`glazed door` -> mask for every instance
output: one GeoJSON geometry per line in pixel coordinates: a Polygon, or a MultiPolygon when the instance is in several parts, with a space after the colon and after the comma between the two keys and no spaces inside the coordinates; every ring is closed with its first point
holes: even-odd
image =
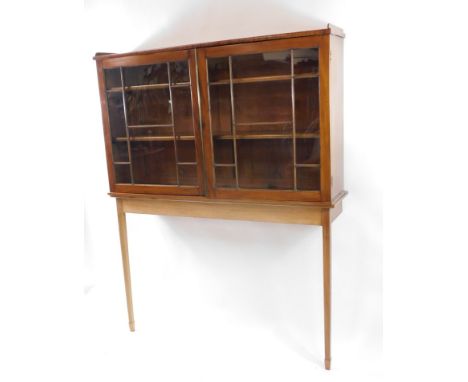
{"type": "Polygon", "coordinates": [[[110,170],[111,190],[115,192],[196,195],[201,193],[202,187],[201,139],[198,124],[199,124],[196,76],[196,66],[194,54],[189,51],[179,51],[110,58],[102,61],[101,80],[101,90],[108,112],[105,119],[108,159],[111,163],[110,170]]]}
{"type": "Polygon", "coordinates": [[[321,76],[328,67],[328,57],[324,40],[318,37],[309,37],[199,49],[198,58],[202,99],[205,150],[207,162],[207,175],[210,194],[215,197],[287,200],[321,200],[321,186],[324,182],[321,162],[327,159],[321,151],[321,139],[325,125],[321,113],[321,99],[324,95],[321,76]]]}

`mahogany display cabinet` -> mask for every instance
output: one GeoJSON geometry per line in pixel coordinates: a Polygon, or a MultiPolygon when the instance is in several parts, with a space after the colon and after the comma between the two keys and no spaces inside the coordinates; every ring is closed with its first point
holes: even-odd
{"type": "Polygon", "coordinates": [[[134,331],[134,322],[125,213],[136,213],[321,225],[323,233],[323,269],[325,348],[325,368],[330,369],[331,297],[331,223],[342,211],[342,200],[346,193],[343,187],[343,31],[330,25],[326,29],[232,40],[121,54],[96,53],[96,58],[110,189],[110,195],[116,198],[130,330],[134,331]]]}

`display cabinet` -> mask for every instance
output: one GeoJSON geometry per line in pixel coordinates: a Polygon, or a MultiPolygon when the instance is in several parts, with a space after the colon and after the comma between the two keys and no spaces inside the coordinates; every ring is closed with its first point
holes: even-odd
{"type": "Polygon", "coordinates": [[[110,190],[110,195],[117,199],[117,206],[130,328],[134,331],[134,325],[125,213],[139,213],[321,225],[323,229],[324,312],[325,336],[325,366],[330,369],[331,279],[330,223],[342,212],[342,199],[346,194],[343,187],[343,121],[342,117],[343,31],[330,25],[326,29],[199,44],[123,54],[98,53],[95,57],[97,65],[110,190]]]}

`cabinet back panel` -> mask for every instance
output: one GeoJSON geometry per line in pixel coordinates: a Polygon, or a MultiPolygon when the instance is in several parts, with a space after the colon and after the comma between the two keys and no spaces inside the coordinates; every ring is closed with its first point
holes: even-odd
{"type": "Polygon", "coordinates": [[[168,87],[163,89],[156,89],[146,90],[130,91],[126,93],[127,113],[128,125],[164,124],[172,124],[171,115],[170,96],[168,87]]]}
{"type": "Polygon", "coordinates": [[[266,189],[287,189],[292,190],[294,186],[293,181],[293,155],[292,146],[290,140],[283,139],[283,140],[237,140],[238,159],[239,187],[243,188],[266,189]]]}
{"type": "Polygon", "coordinates": [[[232,134],[231,119],[231,100],[230,85],[212,85],[209,89],[211,124],[211,131],[214,136],[219,135],[225,135],[232,134]]]}
{"type": "Polygon", "coordinates": [[[291,81],[286,80],[284,81],[275,81],[259,83],[234,84],[234,98],[236,123],[276,122],[281,121],[290,122],[292,119],[291,94],[291,81]]]}
{"type": "Polygon", "coordinates": [[[177,185],[176,167],[173,142],[131,142],[132,164],[134,183],[139,184],[158,184],[177,185]]]}
{"type": "Polygon", "coordinates": [[[175,88],[172,89],[172,100],[174,116],[174,129],[177,136],[183,135],[184,136],[194,136],[194,128],[192,108],[190,87],[186,86],[187,87],[175,88]]]}

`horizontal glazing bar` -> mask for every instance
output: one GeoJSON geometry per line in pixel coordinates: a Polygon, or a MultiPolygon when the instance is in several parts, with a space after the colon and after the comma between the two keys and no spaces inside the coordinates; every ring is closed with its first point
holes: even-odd
{"type": "MultiPolygon", "coordinates": [[[[174,141],[174,137],[172,136],[142,136],[140,137],[129,137],[128,140],[131,141],[174,141]]],[[[176,136],[175,140],[195,140],[194,136],[176,136]]],[[[117,137],[116,136],[115,141],[119,142],[122,141],[127,141],[127,137],[117,137]]]]}
{"type": "Polygon", "coordinates": [[[127,127],[131,128],[135,128],[133,129],[140,128],[149,128],[166,127],[171,127],[174,125],[170,124],[144,124],[140,125],[130,125],[127,127]]]}
{"type": "Polygon", "coordinates": [[[112,163],[114,163],[114,165],[128,165],[132,162],[126,161],[117,161],[112,163]]]}
{"type": "MultiPolygon", "coordinates": [[[[125,86],[124,89],[125,91],[134,90],[147,90],[164,88],[168,88],[170,84],[166,83],[163,83],[159,84],[151,84],[139,85],[125,86]]],[[[184,87],[190,86],[190,82],[183,82],[181,83],[174,83],[170,85],[171,88],[184,87]]],[[[122,87],[113,87],[115,88],[108,89],[107,92],[120,92],[122,91],[122,87]]]]}
{"type": "Polygon", "coordinates": [[[197,165],[197,162],[177,162],[177,165],[197,165]]]}
{"type": "Polygon", "coordinates": [[[237,165],[233,164],[219,164],[215,163],[214,166],[217,167],[234,167],[237,165]]]}
{"type": "Polygon", "coordinates": [[[184,83],[175,83],[171,84],[171,88],[185,87],[190,86],[190,82],[186,82],[184,83]]]}
{"type": "MultiPolygon", "coordinates": [[[[235,84],[248,83],[261,82],[278,81],[282,81],[294,79],[311,78],[319,77],[319,73],[303,73],[305,74],[291,75],[283,75],[267,76],[263,76],[240,78],[232,79],[232,83],[235,84]]],[[[230,80],[220,80],[218,81],[210,82],[209,85],[226,85],[230,84],[230,80]]]]}
{"type": "MultiPolygon", "coordinates": [[[[293,139],[293,134],[237,134],[235,139],[293,139]]],[[[296,138],[319,138],[319,134],[310,133],[298,134],[294,134],[296,138]]],[[[233,135],[214,135],[213,138],[220,140],[228,140],[233,139],[233,135]]]]}
{"type": "Polygon", "coordinates": [[[301,164],[297,163],[296,162],[295,167],[301,167],[316,168],[320,167],[320,164],[301,164]]]}
{"type": "Polygon", "coordinates": [[[272,125],[277,125],[292,124],[292,121],[274,121],[270,122],[262,122],[240,123],[236,123],[236,126],[253,126],[272,125]]]}

